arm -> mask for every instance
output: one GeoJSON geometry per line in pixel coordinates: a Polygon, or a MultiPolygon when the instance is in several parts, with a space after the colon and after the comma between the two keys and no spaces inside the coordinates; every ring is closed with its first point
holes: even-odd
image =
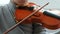
{"type": "Polygon", "coordinates": [[[1,18],[2,6],[0,6],[0,34],[4,34],[2,32],[2,23],[1,25],[2,21],[1,23],[1,18]]]}

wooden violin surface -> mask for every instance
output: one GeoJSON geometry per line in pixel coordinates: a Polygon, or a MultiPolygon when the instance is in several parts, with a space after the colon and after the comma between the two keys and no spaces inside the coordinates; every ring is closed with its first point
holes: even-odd
{"type": "MultiPolygon", "coordinates": [[[[42,25],[43,26],[49,29],[55,29],[60,28],[60,20],[47,16],[40,12],[38,12],[32,16],[22,23],[28,24],[27,23],[37,22],[35,23],[41,23],[42,25]]],[[[17,19],[19,21],[23,19],[27,16],[33,12],[35,11],[33,11],[22,9],[17,9],[15,12],[16,21],[17,19]]]]}

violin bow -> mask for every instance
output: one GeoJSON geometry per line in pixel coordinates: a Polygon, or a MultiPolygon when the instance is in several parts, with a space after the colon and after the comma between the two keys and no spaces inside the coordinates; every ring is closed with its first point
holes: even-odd
{"type": "Polygon", "coordinates": [[[17,26],[28,18],[32,16],[32,15],[36,13],[43,8],[49,4],[49,2],[47,3],[39,9],[38,10],[33,12],[29,15],[16,24],[10,28],[6,30],[3,34],[6,34],[16,28],[17,26]]]}

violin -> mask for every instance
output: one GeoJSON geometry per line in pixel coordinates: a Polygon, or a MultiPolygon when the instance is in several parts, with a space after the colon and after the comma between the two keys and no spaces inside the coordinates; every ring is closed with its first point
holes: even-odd
{"type": "Polygon", "coordinates": [[[6,31],[4,32],[4,34],[8,33],[10,31],[17,27],[16,26],[18,26],[21,22],[22,24],[29,24],[34,22],[34,23],[39,23],[42,24],[43,27],[54,30],[60,28],[60,16],[57,16],[57,15],[51,14],[49,12],[46,12],[46,11],[44,12],[43,13],[40,11],[39,10],[40,10],[45,7],[45,6],[48,5],[48,3],[36,11],[35,10],[33,10],[34,8],[32,5],[31,7],[27,7],[27,6],[21,6],[17,8],[14,15],[16,20],[18,21],[16,25],[13,26],[6,31]],[[49,14],[47,15],[47,14],[49,14]],[[39,11],[39,12],[38,11],[39,11]]]}
{"type": "MultiPolygon", "coordinates": [[[[54,30],[54,29],[58,29],[60,26],[59,27],[60,23],[60,20],[46,15],[40,11],[41,12],[38,12],[33,15],[24,21],[23,20],[23,24],[29,24],[33,22],[37,23],[41,23],[43,27],[44,26],[46,28],[54,30]]],[[[16,20],[19,22],[20,21],[33,12],[34,12],[33,8],[35,7],[28,7],[24,6],[26,7],[19,7],[19,9],[16,9],[15,14],[16,20]],[[24,10],[24,8],[25,8],[25,9],[24,10]]]]}

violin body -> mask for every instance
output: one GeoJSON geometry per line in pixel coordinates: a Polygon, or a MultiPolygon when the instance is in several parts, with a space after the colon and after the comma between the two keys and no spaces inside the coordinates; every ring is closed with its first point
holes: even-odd
{"type": "MultiPolygon", "coordinates": [[[[37,12],[37,13],[33,15],[27,19],[23,22],[21,23],[25,24],[29,24],[33,22],[42,24],[43,27],[54,30],[55,29],[56,29],[60,28],[60,20],[57,19],[49,16],[44,15],[42,12],[37,12]]],[[[15,13],[15,17],[17,18],[15,18],[18,22],[25,18],[25,17],[29,15],[33,12],[34,12],[34,10],[22,9],[16,9],[15,13]]]]}

